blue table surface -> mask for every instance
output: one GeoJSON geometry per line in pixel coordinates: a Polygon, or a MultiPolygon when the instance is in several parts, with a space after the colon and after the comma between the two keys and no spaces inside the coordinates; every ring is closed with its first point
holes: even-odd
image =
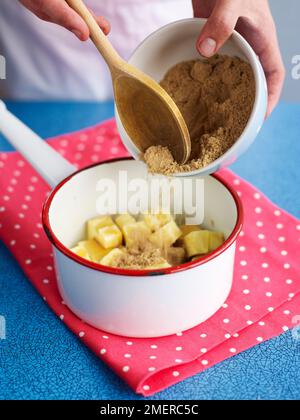
{"type": "MultiPolygon", "coordinates": [[[[4,245],[0,243],[0,315],[6,316],[6,340],[0,340],[0,399],[121,399],[126,400],[143,398],[138,396],[76,338],[57,318],[45,304],[30,284],[4,245]]],[[[282,335],[231,358],[150,398],[159,399],[300,399],[300,342],[292,338],[291,332],[287,332],[282,335]]],[[[300,104],[280,104],[271,117],[265,124],[257,140],[250,150],[233,165],[232,169],[255,185],[278,205],[300,218],[300,173],[299,169],[300,143],[299,139],[300,125],[300,104]]],[[[113,116],[113,103],[8,103],[8,108],[43,137],[47,137],[83,128],[113,116]]],[[[0,150],[11,150],[7,143],[0,136],[0,150]]]]}

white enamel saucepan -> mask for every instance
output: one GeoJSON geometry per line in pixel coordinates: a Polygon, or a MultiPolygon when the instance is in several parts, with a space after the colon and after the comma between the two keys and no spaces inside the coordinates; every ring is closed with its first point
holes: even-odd
{"type": "Polygon", "coordinates": [[[231,290],[236,240],[242,225],[242,206],[237,194],[223,181],[217,176],[209,176],[205,178],[205,217],[204,222],[208,228],[213,228],[225,233],[226,241],[220,248],[200,260],[187,263],[180,266],[156,270],[156,272],[118,269],[90,262],[72,253],[69,249],[84,236],[84,228],[86,220],[97,215],[95,205],[99,192],[95,189],[99,179],[105,178],[117,181],[119,170],[127,171],[128,179],[148,177],[144,163],[128,159],[123,159],[97,164],[78,171],[7,110],[4,104],[0,102],[0,130],[12,145],[22,154],[53,189],[43,208],[43,224],[47,235],[53,246],[58,286],[63,299],[71,310],[81,319],[95,327],[111,333],[133,337],[157,337],[176,333],[193,327],[209,318],[221,307],[231,290]]]}

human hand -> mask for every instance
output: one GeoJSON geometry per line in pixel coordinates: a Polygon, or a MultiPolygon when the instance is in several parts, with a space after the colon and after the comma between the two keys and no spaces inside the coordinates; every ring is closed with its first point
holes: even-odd
{"type": "Polygon", "coordinates": [[[270,114],[278,102],[284,81],[285,71],[280,52],[277,38],[276,29],[269,7],[268,0],[192,0],[193,4],[195,17],[209,18],[207,22],[203,28],[197,41],[197,50],[204,56],[209,57],[215,54],[219,49],[231,35],[234,29],[238,31],[249,43],[259,57],[266,76],[268,88],[268,103],[267,116],[270,114]]]}
{"type": "MultiPolygon", "coordinates": [[[[70,7],[68,5],[65,0],[19,0],[24,6],[42,20],[54,23],[64,27],[75,34],[80,40],[84,41],[89,38],[89,31],[88,27],[82,18],[70,7]]],[[[96,16],[93,14],[98,24],[105,34],[108,34],[110,30],[110,25],[104,17],[100,16],[96,16]]]]}

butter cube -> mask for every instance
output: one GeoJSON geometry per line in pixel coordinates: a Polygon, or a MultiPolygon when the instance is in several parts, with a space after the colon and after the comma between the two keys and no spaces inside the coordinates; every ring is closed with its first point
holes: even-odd
{"type": "Polygon", "coordinates": [[[81,257],[87,260],[91,261],[91,260],[87,251],[86,248],[80,245],[78,245],[70,249],[72,252],[81,257]]]}
{"type": "Polygon", "coordinates": [[[159,214],[153,214],[155,215],[149,214],[144,214],[143,219],[148,226],[151,230],[153,232],[157,230],[161,227],[165,225],[167,223],[172,220],[172,216],[169,214],[165,213],[161,213],[159,214]]]}
{"type": "Polygon", "coordinates": [[[181,231],[177,225],[174,220],[172,220],[166,224],[160,228],[160,229],[153,233],[151,235],[149,239],[153,244],[159,248],[163,248],[164,249],[169,247],[182,235],[181,231]]]}
{"type": "Polygon", "coordinates": [[[171,266],[176,266],[181,264],[185,262],[185,249],[181,247],[171,247],[166,250],[166,258],[168,262],[171,266]]]}
{"type": "Polygon", "coordinates": [[[116,217],[115,221],[118,226],[122,231],[123,233],[123,227],[128,224],[131,224],[136,222],[135,218],[129,214],[122,214],[117,217],[116,217]]]}
{"type": "Polygon", "coordinates": [[[114,224],[110,226],[101,227],[99,230],[95,238],[103,247],[107,249],[110,248],[115,248],[121,245],[122,243],[122,233],[118,227],[114,224]]]}
{"type": "Polygon", "coordinates": [[[109,251],[110,253],[111,248],[106,249],[99,244],[96,240],[92,239],[91,240],[81,241],[77,244],[81,247],[85,248],[88,254],[90,259],[94,262],[99,262],[101,258],[105,256],[109,251]]]}
{"type": "Polygon", "coordinates": [[[180,229],[182,233],[181,237],[178,240],[178,245],[184,246],[183,245],[183,238],[188,234],[192,232],[201,230],[201,227],[198,225],[180,225],[180,229]]]}
{"type": "Polygon", "coordinates": [[[199,259],[204,256],[202,255],[197,255],[193,257],[192,256],[191,261],[194,261],[199,259]]]}
{"type": "Polygon", "coordinates": [[[209,241],[209,252],[213,251],[219,247],[224,243],[224,234],[221,232],[210,232],[209,241]]]}
{"type": "Polygon", "coordinates": [[[142,221],[124,225],[123,227],[123,231],[126,245],[127,248],[131,248],[141,246],[143,246],[146,242],[150,236],[151,232],[149,228],[145,222],[143,221],[142,221]]]}
{"type": "Polygon", "coordinates": [[[210,232],[206,230],[201,230],[199,231],[195,231],[191,232],[184,237],[183,240],[184,244],[188,257],[192,257],[196,255],[203,254],[205,254],[209,252],[209,240],[210,232]]]}
{"type": "Polygon", "coordinates": [[[100,260],[100,264],[108,266],[116,266],[118,265],[120,260],[123,257],[124,253],[125,252],[118,248],[114,248],[100,260]]]}
{"type": "Polygon", "coordinates": [[[87,221],[87,239],[93,239],[97,236],[98,232],[98,229],[106,226],[110,226],[114,224],[113,219],[109,216],[101,216],[103,217],[99,217],[91,219],[87,221]]]}
{"type": "Polygon", "coordinates": [[[153,270],[158,269],[171,267],[171,265],[165,260],[162,261],[162,262],[148,266],[145,269],[153,270]]]}

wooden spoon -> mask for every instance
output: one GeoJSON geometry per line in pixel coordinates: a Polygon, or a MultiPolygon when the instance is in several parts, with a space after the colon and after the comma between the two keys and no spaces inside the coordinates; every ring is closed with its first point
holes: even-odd
{"type": "Polygon", "coordinates": [[[113,85],[115,100],[119,115],[123,125],[127,133],[139,150],[143,152],[149,147],[155,145],[167,146],[173,155],[174,159],[179,163],[185,163],[190,156],[191,148],[189,133],[184,120],[178,108],[172,99],[160,85],[151,78],[138,69],[124,61],[118,54],[100,28],[91,13],[81,0],[66,0],[70,7],[76,11],[83,19],[89,27],[91,39],[109,67],[111,74],[113,85]]]}

